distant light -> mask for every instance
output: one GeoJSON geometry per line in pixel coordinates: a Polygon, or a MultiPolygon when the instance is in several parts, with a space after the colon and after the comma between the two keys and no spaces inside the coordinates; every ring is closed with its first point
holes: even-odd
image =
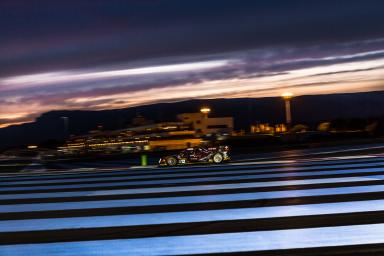
{"type": "Polygon", "coordinates": [[[30,149],[35,149],[39,147],[36,145],[28,145],[27,148],[30,149]]]}
{"type": "Polygon", "coordinates": [[[283,97],[285,99],[290,99],[294,96],[293,93],[289,92],[285,92],[280,96],[283,97]]]}
{"type": "Polygon", "coordinates": [[[211,110],[209,107],[204,107],[200,109],[200,112],[204,114],[209,114],[211,110]]]}

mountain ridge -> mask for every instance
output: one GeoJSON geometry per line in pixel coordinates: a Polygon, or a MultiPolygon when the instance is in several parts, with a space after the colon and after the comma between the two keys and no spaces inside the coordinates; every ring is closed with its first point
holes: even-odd
{"type": "MultiPolygon", "coordinates": [[[[133,118],[139,115],[154,121],[174,121],[178,113],[197,112],[201,106],[208,106],[212,108],[211,117],[234,116],[235,129],[248,129],[252,123],[284,123],[284,101],[279,97],[268,97],[266,98],[239,98],[197,99],[168,103],[158,103],[121,109],[103,110],[56,110],[43,113],[34,122],[11,126],[0,129],[0,141],[1,147],[7,147],[39,142],[51,139],[62,139],[67,135],[62,117],[68,117],[68,129],[70,134],[81,135],[95,129],[101,124],[106,130],[120,129],[127,127],[133,118]]],[[[305,95],[292,98],[292,114],[294,123],[303,123],[314,125],[320,122],[334,119],[361,118],[376,118],[384,116],[384,91],[377,91],[373,92],[316,95],[305,95]]]]}

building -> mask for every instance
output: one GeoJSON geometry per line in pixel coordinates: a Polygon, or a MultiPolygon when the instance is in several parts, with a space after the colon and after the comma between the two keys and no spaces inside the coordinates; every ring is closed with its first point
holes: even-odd
{"type": "Polygon", "coordinates": [[[183,122],[164,122],[161,123],[139,126],[126,129],[111,131],[104,131],[96,130],[86,135],[73,137],[67,140],[64,146],[58,148],[58,152],[65,154],[85,154],[93,152],[100,152],[117,153],[145,151],[170,150],[183,149],[187,147],[201,145],[202,139],[195,136],[195,132],[191,127],[191,125],[183,122]]]}
{"type": "Polygon", "coordinates": [[[225,133],[230,134],[233,132],[233,117],[224,117],[210,118],[207,114],[203,113],[184,113],[177,116],[179,120],[186,124],[190,124],[193,128],[197,134],[204,134],[202,135],[211,134],[221,134],[225,133]]]}
{"type": "Polygon", "coordinates": [[[139,116],[136,120],[136,126],[121,130],[109,131],[96,130],[87,135],[72,137],[68,139],[63,147],[59,147],[58,151],[62,153],[77,154],[95,152],[133,152],[144,151],[171,150],[182,149],[199,145],[203,143],[203,135],[215,134],[220,135],[233,133],[233,117],[227,117],[209,118],[207,113],[186,113],[178,115],[179,122],[173,122],[149,123],[139,116]]]}
{"type": "Polygon", "coordinates": [[[274,126],[267,123],[258,123],[260,124],[251,125],[250,130],[251,133],[270,134],[278,133],[282,133],[287,132],[287,126],[284,124],[278,124],[274,125],[274,126]]]}

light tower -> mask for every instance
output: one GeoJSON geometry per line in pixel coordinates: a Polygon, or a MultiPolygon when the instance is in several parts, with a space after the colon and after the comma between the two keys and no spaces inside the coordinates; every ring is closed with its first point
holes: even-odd
{"type": "Polygon", "coordinates": [[[208,118],[208,115],[211,111],[212,110],[208,107],[202,107],[200,110],[200,112],[204,114],[204,118],[208,118]]]}
{"type": "Polygon", "coordinates": [[[286,92],[281,95],[281,97],[284,99],[285,103],[286,121],[288,127],[290,127],[292,123],[291,106],[290,102],[293,97],[293,94],[289,92],[286,92]]]}

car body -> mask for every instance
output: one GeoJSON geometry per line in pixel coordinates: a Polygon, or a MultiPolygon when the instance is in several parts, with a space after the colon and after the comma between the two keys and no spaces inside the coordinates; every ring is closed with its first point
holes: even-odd
{"type": "Polygon", "coordinates": [[[229,147],[227,146],[207,147],[198,146],[194,147],[188,148],[184,150],[177,154],[164,157],[160,158],[159,162],[159,166],[172,166],[192,164],[203,163],[215,163],[217,164],[228,161],[230,160],[229,147]]]}

